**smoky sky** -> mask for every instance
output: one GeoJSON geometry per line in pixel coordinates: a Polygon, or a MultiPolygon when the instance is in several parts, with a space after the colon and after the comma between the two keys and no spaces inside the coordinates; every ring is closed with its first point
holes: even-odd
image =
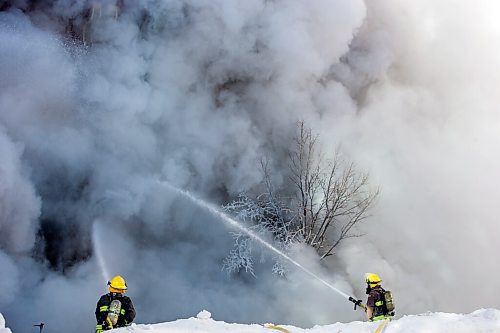
{"type": "Polygon", "coordinates": [[[231,322],[276,322],[302,326],[363,319],[344,298],[292,267],[286,280],[270,276],[271,261],[259,262],[256,277],[244,273],[230,278],[222,269],[222,261],[232,247],[231,228],[192,201],[172,190],[164,181],[218,206],[245,190],[257,188],[262,177],[258,163],[263,156],[270,158],[278,185],[286,178],[286,153],[298,121],[303,120],[319,135],[327,156],[338,146],[381,187],[382,195],[373,214],[358,230],[365,236],[346,241],[328,264],[320,263],[312,250],[300,246],[292,250],[293,257],[346,293],[364,297],[363,272],[377,272],[394,294],[399,314],[438,311],[466,312],[485,307],[498,307],[496,275],[500,272],[494,259],[499,228],[496,213],[499,195],[500,97],[500,28],[496,14],[500,7],[495,1],[460,1],[324,0],[311,2],[274,0],[224,1],[68,1],[0,1],[0,311],[13,331],[26,331],[41,320],[55,333],[69,329],[82,333],[93,329],[95,303],[106,290],[106,280],[117,273],[125,277],[138,314],[136,323],[153,323],[191,316],[206,308],[214,318],[231,322]]]}

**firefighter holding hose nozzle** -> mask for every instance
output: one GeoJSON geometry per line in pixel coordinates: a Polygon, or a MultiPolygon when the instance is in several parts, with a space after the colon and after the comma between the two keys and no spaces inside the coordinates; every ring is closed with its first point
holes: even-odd
{"type": "Polygon", "coordinates": [[[365,273],[365,281],[367,284],[366,293],[368,298],[365,306],[361,300],[357,300],[349,296],[349,300],[354,303],[354,311],[358,306],[365,310],[368,320],[373,321],[377,321],[387,319],[391,319],[395,314],[395,307],[393,301],[391,292],[382,288],[381,283],[382,281],[378,275],[374,273],[365,273]]]}

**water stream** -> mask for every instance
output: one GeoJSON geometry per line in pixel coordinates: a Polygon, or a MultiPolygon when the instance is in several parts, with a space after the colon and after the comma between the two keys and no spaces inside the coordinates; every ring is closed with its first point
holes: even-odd
{"type": "Polygon", "coordinates": [[[219,218],[226,223],[234,227],[243,232],[269,249],[293,264],[312,277],[316,279],[334,291],[346,298],[349,299],[349,296],[312,272],[293,259],[272,245],[267,242],[262,238],[251,230],[242,225],[241,223],[222,212],[215,206],[194,196],[187,191],[175,187],[165,181],[159,181],[160,184],[167,187],[194,202],[219,218]]]}
{"type": "Polygon", "coordinates": [[[109,272],[108,274],[107,268],[103,254],[103,251],[101,246],[102,242],[99,236],[102,232],[99,220],[95,220],[92,226],[92,233],[91,237],[95,256],[96,256],[99,267],[102,277],[107,284],[110,278],[109,272]]]}

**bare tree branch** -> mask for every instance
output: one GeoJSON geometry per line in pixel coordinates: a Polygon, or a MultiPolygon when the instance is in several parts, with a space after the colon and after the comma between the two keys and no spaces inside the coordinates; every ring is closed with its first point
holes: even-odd
{"type": "Polygon", "coordinates": [[[324,158],[318,145],[317,136],[313,135],[311,130],[305,127],[304,122],[299,122],[298,127],[298,134],[294,141],[295,146],[290,154],[290,177],[291,183],[298,187],[295,203],[297,210],[301,211],[301,230],[304,242],[314,247],[323,258],[332,254],[334,249],[345,239],[353,237],[352,231],[355,226],[367,218],[369,212],[380,193],[379,189],[373,190],[369,189],[369,178],[368,174],[358,172],[353,162],[345,163],[337,150],[332,161],[324,162],[324,158]]]}
{"type": "MultiPolygon", "coordinates": [[[[262,159],[261,164],[263,192],[255,197],[243,193],[234,201],[222,207],[228,212],[235,214],[237,219],[249,223],[253,229],[262,234],[271,234],[279,248],[285,251],[295,242],[301,242],[309,245],[315,249],[322,259],[333,255],[337,247],[346,239],[359,237],[363,234],[355,233],[356,226],[367,219],[380,194],[380,188],[371,189],[368,174],[358,171],[354,163],[344,160],[338,148],[332,160],[325,160],[318,139],[302,121],[297,124],[297,134],[293,140],[293,144],[288,154],[288,190],[293,189],[295,194],[292,198],[284,198],[281,191],[275,188],[272,177],[273,173],[268,160],[262,159]]],[[[252,246],[250,240],[245,239],[245,235],[235,234],[235,247],[224,261],[224,267],[229,273],[244,270],[253,274],[252,246]]],[[[286,273],[285,264],[281,262],[282,258],[274,258],[275,262],[273,272],[280,275],[286,273]]]]}

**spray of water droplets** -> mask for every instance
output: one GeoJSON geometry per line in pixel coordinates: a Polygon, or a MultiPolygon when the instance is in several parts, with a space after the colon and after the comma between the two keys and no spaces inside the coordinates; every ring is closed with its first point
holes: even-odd
{"type": "Polygon", "coordinates": [[[159,181],[159,184],[163,185],[189,199],[207,210],[212,214],[216,216],[226,223],[234,227],[243,232],[269,249],[293,264],[309,275],[316,279],[337,293],[348,299],[350,298],[349,296],[312,272],[296,261],[266,241],[258,235],[241,224],[241,223],[222,212],[213,205],[194,196],[187,191],[178,188],[165,181],[159,181]]]}
{"type": "Polygon", "coordinates": [[[95,220],[92,226],[92,242],[95,256],[97,260],[102,277],[103,278],[105,282],[109,281],[110,276],[107,270],[107,268],[103,254],[103,251],[101,247],[101,243],[99,237],[100,234],[102,234],[100,228],[100,220],[95,220]]]}

